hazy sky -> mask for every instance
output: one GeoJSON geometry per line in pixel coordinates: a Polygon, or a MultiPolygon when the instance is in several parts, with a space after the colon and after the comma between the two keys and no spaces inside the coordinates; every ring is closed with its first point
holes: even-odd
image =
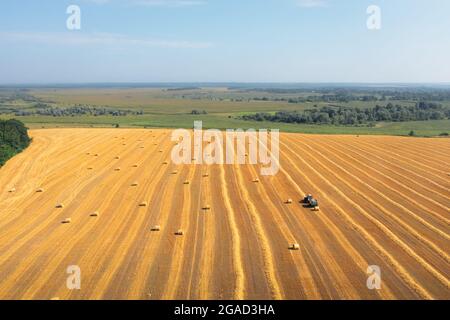
{"type": "Polygon", "coordinates": [[[0,0],[0,83],[141,82],[389,82],[450,82],[450,1],[445,0],[71,0],[0,0]],[[66,26],[67,7],[74,4],[81,8],[81,30],[69,31],[66,26]],[[381,31],[368,30],[366,24],[368,16],[366,10],[369,5],[378,5],[381,9],[381,31]]]}

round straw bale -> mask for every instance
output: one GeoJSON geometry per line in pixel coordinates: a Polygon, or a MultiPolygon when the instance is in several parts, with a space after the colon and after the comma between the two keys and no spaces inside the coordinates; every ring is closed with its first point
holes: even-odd
{"type": "Polygon", "coordinates": [[[160,231],[161,229],[162,228],[158,225],[155,225],[151,227],[151,231],[160,231]]]}

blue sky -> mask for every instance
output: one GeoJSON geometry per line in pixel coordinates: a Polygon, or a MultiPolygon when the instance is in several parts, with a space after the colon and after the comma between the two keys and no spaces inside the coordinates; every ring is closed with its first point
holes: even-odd
{"type": "Polygon", "coordinates": [[[0,5],[0,83],[68,83],[91,82],[421,82],[450,82],[450,1],[438,0],[69,0],[1,0],[0,5]],[[71,3],[81,7],[81,30],[70,31],[66,27],[66,9],[71,3]],[[381,9],[382,27],[379,31],[368,30],[366,26],[367,15],[366,10],[369,5],[378,5],[381,9]]]}

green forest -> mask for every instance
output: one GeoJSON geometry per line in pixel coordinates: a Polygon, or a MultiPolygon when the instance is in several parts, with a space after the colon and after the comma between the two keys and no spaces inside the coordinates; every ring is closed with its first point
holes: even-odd
{"type": "Polygon", "coordinates": [[[240,117],[244,120],[269,121],[287,123],[320,124],[347,125],[369,125],[378,122],[398,122],[415,121],[442,120],[450,118],[450,109],[436,103],[419,102],[412,106],[403,106],[396,104],[389,103],[384,106],[377,105],[375,108],[366,108],[334,106],[326,106],[319,108],[309,109],[302,111],[280,111],[273,114],[267,113],[263,113],[247,114],[240,117]]]}
{"type": "Polygon", "coordinates": [[[0,120],[0,166],[3,166],[6,162],[9,159],[26,148],[30,143],[31,139],[28,135],[28,131],[23,123],[14,119],[9,120],[0,120]]]}

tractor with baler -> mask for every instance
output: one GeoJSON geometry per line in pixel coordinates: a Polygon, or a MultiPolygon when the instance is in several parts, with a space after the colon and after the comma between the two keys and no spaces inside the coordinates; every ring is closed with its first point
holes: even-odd
{"type": "Polygon", "coordinates": [[[305,195],[305,196],[301,202],[307,205],[305,206],[311,208],[315,211],[319,211],[319,207],[318,200],[314,198],[311,194],[307,194],[309,195],[305,195]]]}

